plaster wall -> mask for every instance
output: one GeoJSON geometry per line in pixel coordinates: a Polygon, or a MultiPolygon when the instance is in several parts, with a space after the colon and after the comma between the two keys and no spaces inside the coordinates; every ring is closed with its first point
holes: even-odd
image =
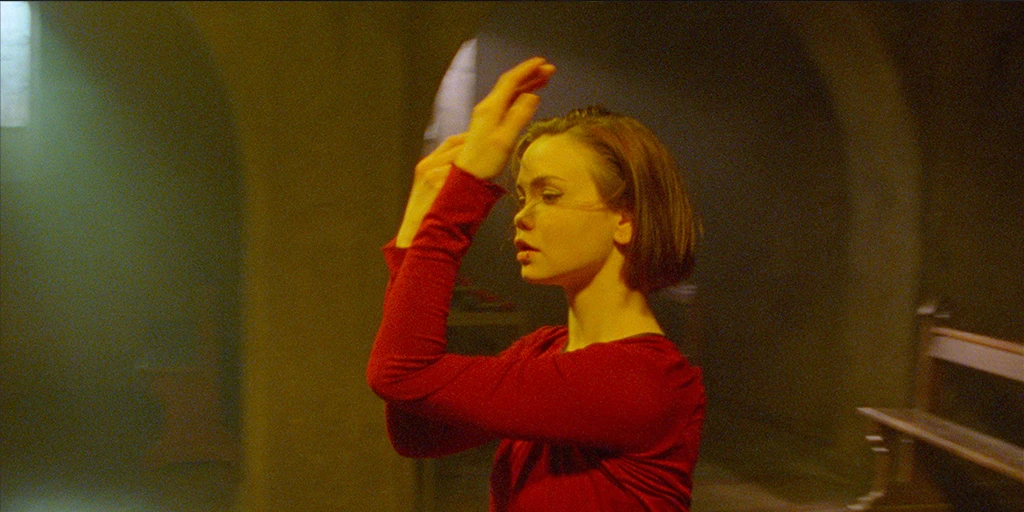
{"type": "Polygon", "coordinates": [[[487,4],[329,3],[192,3],[188,8],[210,45],[234,107],[246,184],[246,291],[245,468],[240,503],[244,510],[411,510],[414,500],[415,478],[413,461],[396,456],[384,433],[383,404],[365,385],[365,364],[376,329],[386,274],[379,248],[394,235],[414,164],[418,158],[433,96],[447,65],[487,4]]]}
{"type": "MultiPolygon", "coordinates": [[[[768,420],[799,442],[819,445],[829,463],[856,476],[867,456],[853,406],[898,404],[907,398],[913,348],[912,310],[919,298],[935,294],[953,299],[955,324],[1020,341],[1024,290],[1019,253],[1024,235],[1024,183],[1019,176],[1022,142],[1021,7],[1009,3],[969,9],[948,4],[669,4],[654,17],[619,10],[615,3],[534,4],[522,12],[487,3],[51,3],[44,4],[67,47],[50,46],[40,131],[3,131],[2,344],[4,466],[25,452],[61,456],[30,428],[55,418],[76,435],[132,425],[96,421],[126,411],[116,396],[133,396],[131,370],[149,312],[161,309],[191,315],[191,278],[204,275],[220,286],[228,336],[241,348],[240,425],[245,456],[238,505],[243,510],[411,510],[415,504],[415,466],[394,454],[385,438],[381,402],[366,388],[362,370],[377,323],[385,273],[379,250],[395,231],[438,83],[462,41],[479,34],[478,93],[487,91],[499,71],[528,54],[543,53],[560,65],[540,116],[559,114],[581,102],[603,102],[646,121],[677,152],[708,229],[695,282],[706,310],[704,360],[718,405],[768,420]],[[74,408],[34,407],[71,389],[85,392],[74,408]]],[[[528,308],[535,324],[562,322],[558,290],[531,289],[518,280],[508,241],[511,203],[498,207],[466,261],[466,275],[528,308]]],[[[1020,433],[1018,415],[993,428],[1020,433]]],[[[97,447],[68,440],[87,459],[97,447]]],[[[1018,395],[997,389],[982,398],[1018,395]]]]}

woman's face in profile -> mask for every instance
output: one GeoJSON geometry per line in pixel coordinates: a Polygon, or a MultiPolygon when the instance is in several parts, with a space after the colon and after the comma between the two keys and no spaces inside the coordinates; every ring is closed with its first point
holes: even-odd
{"type": "Polygon", "coordinates": [[[542,135],[527,148],[520,162],[516,188],[519,210],[515,216],[517,262],[521,263],[521,275],[527,282],[562,286],[568,289],[578,289],[590,282],[597,273],[608,267],[612,256],[616,253],[615,236],[623,216],[607,207],[599,194],[592,172],[603,163],[594,151],[570,134],[542,135]]]}

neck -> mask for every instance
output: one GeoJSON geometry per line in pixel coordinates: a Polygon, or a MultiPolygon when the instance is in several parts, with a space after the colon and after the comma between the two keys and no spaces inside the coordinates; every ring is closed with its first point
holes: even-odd
{"type": "Polygon", "coordinates": [[[629,289],[617,274],[614,279],[602,280],[596,279],[585,288],[578,291],[565,290],[569,307],[568,316],[568,339],[566,351],[578,350],[591,344],[609,342],[645,333],[664,333],[650,308],[646,296],[638,291],[629,289]]]}

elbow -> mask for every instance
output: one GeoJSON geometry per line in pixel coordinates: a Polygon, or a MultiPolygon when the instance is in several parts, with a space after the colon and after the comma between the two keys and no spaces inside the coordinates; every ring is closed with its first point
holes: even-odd
{"type": "Polygon", "coordinates": [[[384,383],[374,381],[370,381],[369,384],[371,391],[381,399],[389,403],[398,401],[397,394],[392,391],[392,387],[384,383]]]}
{"type": "Polygon", "coordinates": [[[398,455],[403,456],[401,457],[416,459],[429,458],[431,454],[418,449],[416,447],[397,443],[392,440],[392,446],[398,455]]]}
{"type": "Polygon", "coordinates": [[[367,369],[366,376],[367,382],[370,388],[375,394],[386,402],[396,402],[412,400],[418,398],[416,381],[409,372],[404,370],[400,365],[383,362],[376,364],[372,361],[367,369]]]}
{"type": "Polygon", "coordinates": [[[392,380],[387,377],[386,372],[380,364],[374,364],[372,361],[367,368],[366,375],[367,383],[372,391],[379,397],[384,400],[389,402],[395,399],[393,390],[394,386],[392,380]]]}
{"type": "Polygon", "coordinates": [[[371,357],[366,372],[367,382],[372,391],[379,397],[388,402],[398,402],[419,400],[434,390],[430,383],[429,371],[438,358],[434,357],[371,357]]]}

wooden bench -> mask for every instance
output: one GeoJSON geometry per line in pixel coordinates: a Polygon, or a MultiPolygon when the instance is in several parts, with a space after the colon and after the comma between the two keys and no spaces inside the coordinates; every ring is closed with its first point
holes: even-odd
{"type": "MultiPolygon", "coordinates": [[[[921,339],[912,408],[858,408],[857,412],[870,420],[872,431],[867,437],[875,456],[875,478],[870,492],[847,507],[851,510],[904,511],[952,511],[948,485],[944,487],[935,481],[936,452],[950,454],[978,471],[998,484],[991,488],[1001,510],[1004,504],[1007,510],[1024,510],[1024,448],[978,431],[940,416],[937,404],[946,388],[954,365],[984,372],[987,378],[1006,379],[1015,383],[1024,383],[1024,345],[952,329],[938,325],[939,316],[934,305],[925,305],[918,312],[921,339]]],[[[1004,407],[1021,408],[1023,403],[1006,403],[1004,407]]]]}

